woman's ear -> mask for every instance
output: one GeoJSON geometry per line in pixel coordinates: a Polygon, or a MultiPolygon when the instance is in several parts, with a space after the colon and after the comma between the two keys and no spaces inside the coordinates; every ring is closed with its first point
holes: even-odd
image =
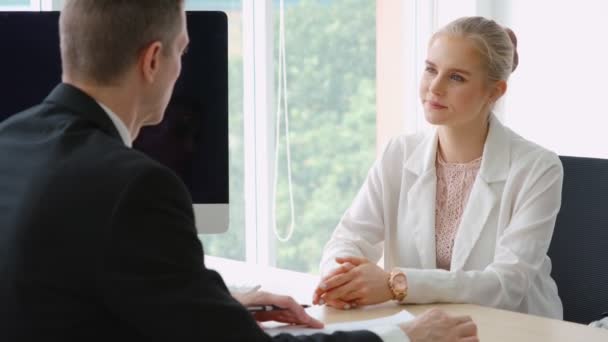
{"type": "Polygon", "coordinates": [[[145,47],[140,55],[139,60],[139,64],[142,75],[145,80],[150,83],[154,82],[155,79],[159,71],[160,63],[160,59],[163,46],[160,41],[156,41],[151,43],[145,47]]]}
{"type": "Polygon", "coordinates": [[[499,80],[493,85],[492,92],[490,95],[491,102],[495,103],[496,102],[504,95],[507,89],[507,82],[504,80],[499,80]]]}

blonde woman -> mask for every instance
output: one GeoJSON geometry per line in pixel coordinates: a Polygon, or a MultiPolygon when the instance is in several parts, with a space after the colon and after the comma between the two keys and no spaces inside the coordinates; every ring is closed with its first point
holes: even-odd
{"type": "Polygon", "coordinates": [[[465,17],[450,23],[433,35],[429,42],[425,69],[420,84],[420,96],[426,119],[437,128],[433,133],[397,137],[390,141],[372,169],[350,208],[346,211],[325,248],[321,263],[322,279],[313,296],[313,302],[348,309],[355,306],[374,304],[393,299],[403,303],[471,303],[562,319],[562,306],[554,280],[550,277],[551,261],[546,255],[560,206],[563,171],[557,155],[521,137],[502,124],[492,113],[493,105],[507,92],[507,80],[518,63],[515,34],[494,21],[479,17],[465,17]],[[376,265],[383,254],[385,269],[376,265]]]}

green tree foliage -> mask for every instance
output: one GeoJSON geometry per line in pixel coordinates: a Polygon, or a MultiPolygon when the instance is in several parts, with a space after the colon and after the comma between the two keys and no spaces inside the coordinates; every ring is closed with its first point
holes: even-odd
{"type": "MultiPolygon", "coordinates": [[[[374,158],[375,144],[375,0],[337,0],[333,1],[304,1],[286,8],[285,19],[285,30],[292,167],[296,223],[295,232],[291,240],[285,243],[277,241],[277,266],[300,271],[316,273],[323,248],[339,220],[360,187],[374,158]]],[[[285,156],[285,140],[282,134],[277,202],[277,227],[282,236],[290,222],[290,215],[285,156]]]]}

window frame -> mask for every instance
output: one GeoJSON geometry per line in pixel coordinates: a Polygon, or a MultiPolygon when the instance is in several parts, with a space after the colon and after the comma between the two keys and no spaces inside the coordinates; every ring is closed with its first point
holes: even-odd
{"type": "Polygon", "coordinates": [[[256,1],[252,0],[243,0],[243,33],[244,47],[243,51],[244,69],[244,141],[251,142],[246,144],[244,153],[245,163],[244,173],[245,177],[245,262],[270,266],[276,266],[276,249],[272,233],[272,208],[273,174],[272,161],[275,144],[273,135],[274,129],[274,123],[272,118],[274,98],[274,84],[273,45],[274,37],[272,17],[273,0],[256,1]]]}

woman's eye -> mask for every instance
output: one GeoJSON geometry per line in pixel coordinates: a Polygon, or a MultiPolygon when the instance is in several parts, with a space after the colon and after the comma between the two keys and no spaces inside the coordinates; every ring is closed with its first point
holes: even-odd
{"type": "Polygon", "coordinates": [[[434,68],[433,68],[429,66],[428,66],[426,67],[425,67],[424,71],[428,73],[433,73],[435,72],[434,68]]]}
{"type": "Polygon", "coordinates": [[[451,79],[455,81],[462,82],[466,81],[465,80],[463,77],[457,74],[454,74],[450,76],[451,79]]]}

